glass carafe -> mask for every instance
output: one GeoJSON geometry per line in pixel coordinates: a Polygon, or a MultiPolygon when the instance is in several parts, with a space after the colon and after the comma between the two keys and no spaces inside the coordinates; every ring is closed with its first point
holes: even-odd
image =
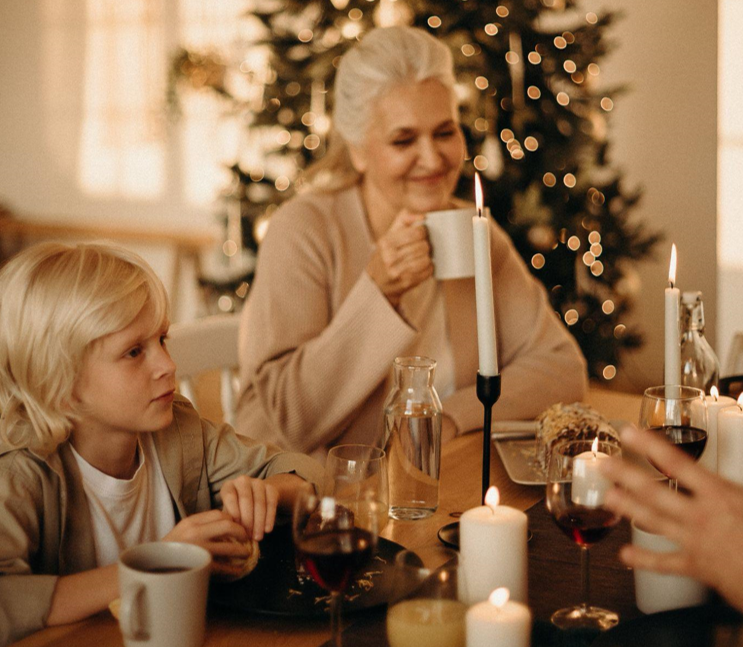
{"type": "Polygon", "coordinates": [[[432,515],[438,507],[442,413],[442,406],[433,384],[436,362],[428,357],[398,357],[394,362],[394,386],[385,403],[385,450],[388,464],[390,516],[396,519],[421,519],[432,515]]]}
{"type": "Polygon", "coordinates": [[[704,333],[705,324],[701,292],[683,292],[681,300],[681,316],[682,322],[681,355],[682,385],[700,388],[705,394],[709,394],[711,386],[719,386],[720,365],[717,356],[707,340],[704,333]]]}

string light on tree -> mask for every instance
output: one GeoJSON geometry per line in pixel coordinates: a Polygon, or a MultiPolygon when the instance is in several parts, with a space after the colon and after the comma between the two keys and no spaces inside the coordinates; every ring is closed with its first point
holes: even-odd
{"type": "Polygon", "coordinates": [[[642,341],[637,329],[622,322],[637,294],[637,272],[628,263],[647,256],[658,237],[629,218],[640,193],[628,189],[606,154],[615,96],[599,89],[600,60],[606,51],[605,32],[616,16],[580,7],[586,0],[536,0],[532,2],[424,0],[246,0],[245,17],[259,15],[263,28],[260,59],[242,51],[217,57],[195,52],[181,53],[170,79],[183,92],[209,91],[232,103],[252,135],[265,131],[260,147],[240,155],[234,171],[243,187],[241,201],[244,247],[256,250],[272,209],[294,191],[303,168],[325,154],[331,125],[333,81],[340,56],[370,29],[379,25],[410,24],[426,29],[451,48],[458,72],[457,98],[463,102],[461,114],[468,155],[457,190],[458,197],[469,198],[475,170],[483,171],[485,199],[496,219],[506,229],[530,270],[546,286],[554,307],[584,349],[592,378],[607,381],[620,366],[622,351],[636,347],[642,341]],[[229,75],[236,73],[253,83],[249,103],[230,93],[229,75]],[[289,164],[274,163],[282,155],[289,164]],[[238,61],[231,71],[229,61],[238,61]]]}

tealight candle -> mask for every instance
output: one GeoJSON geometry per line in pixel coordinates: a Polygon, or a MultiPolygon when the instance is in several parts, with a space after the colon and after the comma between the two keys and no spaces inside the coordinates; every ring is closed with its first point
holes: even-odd
{"type": "MultiPolygon", "coordinates": [[[[718,473],[718,414],[721,410],[736,405],[736,400],[728,396],[720,396],[717,388],[713,385],[710,390],[710,395],[705,396],[707,412],[707,439],[704,451],[699,459],[699,463],[712,472],[718,473]]],[[[692,406],[696,408],[702,408],[701,402],[694,402],[692,406]]]]}
{"type": "Polygon", "coordinates": [[[680,334],[679,321],[680,297],[680,290],[675,287],[677,258],[676,247],[673,243],[669,269],[668,286],[665,290],[665,367],[664,384],[669,385],[681,384],[680,334]]]}
{"type": "Polygon", "coordinates": [[[487,601],[481,602],[470,608],[466,615],[466,647],[529,647],[531,631],[531,613],[526,605],[509,600],[509,592],[507,588],[499,588],[492,592],[487,601]]]}
{"type": "Polygon", "coordinates": [[[599,462],[610,457],[605,453],[598,451],[598,436],[594,440],[590,451],[583,452],[575,457],[573,461],[571,499],[575,504],[593,508],[602,506],[606,494],[613,484],[601,474],[599,468],[599,462]]]}
{"type": "Polygon", "coordinates": [[[718,475],[737,483],[743,484],[743,394],[741,394],[736,405],[719,410],[717,418],[718,475]]]}
{"type": "Polygon", "coordinates": [[[463,565],[465,594],[461,596],[468,605],[486,600],[495,587],[509,587],[513,600],[527,602],[527,516],[524,512],[507,506],[499,505],[499,493],[497,487],[492,487],[487,491],[484,505],[465,511],[460,520],[460,548],[463,565]]]}
{"type": "Polygon", "coordinates": [[[472,219],[474,248],[476,312],[479,362],[479,373],[484,376],[494,376],[498,374],[498,365],[492,276],[490,248],[490,232],[488,218],[483,216],[483,202],[482,189],[479,176],[476,172],[475,177],[476,203],[477,213],[472,219]]]}

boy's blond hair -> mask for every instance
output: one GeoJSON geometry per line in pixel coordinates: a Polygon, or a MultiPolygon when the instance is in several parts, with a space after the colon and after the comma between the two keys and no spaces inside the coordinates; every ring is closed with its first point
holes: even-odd
{"type": "Polygon", "coordinates": [[[87,351],[96,340],[127,327],[148,303],[154,306],[156,326],[161,326],[168,318],[168,300],[164,286],[147,263],[135,253],[110,244],[79,244],[41,243],[23,251],[9,261],[0,271],[0,442],[11,447],[50,451],[69,436],[76,416],[73,395],[73,388],[87,351]]]}

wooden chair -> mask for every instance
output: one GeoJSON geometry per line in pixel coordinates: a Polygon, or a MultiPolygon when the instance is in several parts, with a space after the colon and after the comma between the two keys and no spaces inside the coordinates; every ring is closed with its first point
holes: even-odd
{"type": "Polygon", "coordinates": [[[180,393],[189,399],[199,411],[203,413],[197,394],[196,379],[202,374],[212,371],[219,371],[219,389],[223,420],[234,426],[236,405],[238,354],[237,345],[240,314],[221,314],[208,316],[192,321],[171,325],[167,347],[176,365],[176,377],[180,393]]]}

